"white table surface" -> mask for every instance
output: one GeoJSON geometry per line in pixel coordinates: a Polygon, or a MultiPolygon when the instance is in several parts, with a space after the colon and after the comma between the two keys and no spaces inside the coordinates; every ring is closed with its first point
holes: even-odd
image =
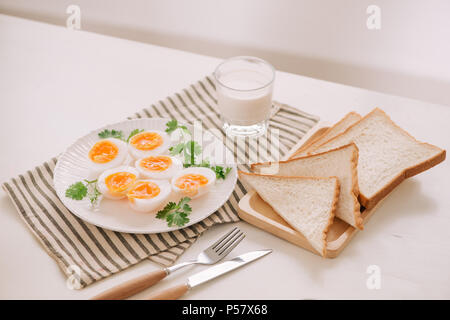
{"type": "MultiPolygon", "coordinates": [[[[0,15],[0,133],[1,139],[0,182],[25,171],[59,153],[77,138],[102,125],[118,121],[212,72],[220,59],[79,31],[71,31],[66,28],[0,15]]],[[[381,206],[363,231],[358,234],[337,259],[325,260],[242,221],[236,224],[248,235],[233,255],[256,249],[273,248],[272,254],[244,268],[191,291],[187,298],[196,299],[291,299],[345,298],[370,299],[450,298],[450,169],[447,161],[434,168],[402,183],[381,206]],[[369,290],[366,285],[368,265],[378,265],[381,270],[381,289],[369,290]]],[[[366,113],[376,106],[382,107],[395,121],[419,139],[449,150],[450,124],[450,107],[437,105],[336,84],[278,71],[274,98],[324,118],[334,122],[350,110],[366,113]]],[[[79,291],[68,289],[63,274],[26,227],[4,193],[0,191],[0,298],[55,299],[85,299],[113,285],[157,268],[154,263],[147,261],[79,291]]],[[[183,261],[193,258],[208,244],[232,225],[216,226],[205,233],[179,260],[183,261]]],[[[140,298],[155,290],[180,283],[189,275],[206,267],[198,266],[179,272],[136,297],[140,298]]]]}

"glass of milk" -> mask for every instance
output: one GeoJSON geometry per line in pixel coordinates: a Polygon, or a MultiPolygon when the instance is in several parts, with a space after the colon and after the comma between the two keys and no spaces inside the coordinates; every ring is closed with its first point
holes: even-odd
{"type": "Polygon", "coordinates": [[[259,58],[246,56],[241,56],[228,59],[221,63],[216,69],[214,73],[217,93],[218,107],[223,123],[223,128],[227,135],[236,136],[259,136],[265,133],[268,125],[268,120],[270,116],[272,107],[272,95],[275,76],[275,69],[267,62],[259,58]]]}

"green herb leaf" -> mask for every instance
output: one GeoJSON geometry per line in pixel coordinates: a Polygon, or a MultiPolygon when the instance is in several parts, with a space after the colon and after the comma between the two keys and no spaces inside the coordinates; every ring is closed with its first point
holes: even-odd
{"type": "Polygon", "coordinates": [[[166,127],[167,127],[165,131],[168,133],[172,133],[174,131],[178,128],[178,123],[176,119],[172,119],[174,120],[169,121],[166,123],[166,127]]]}
{"type": "Polygon", "coordinates": [[[172,119],[174,120],[171,120],[166,123],[166,127],[165,131],[170,134],[171,133],[177,129],[179,128],[183,130],[186,133],[190,135],[190,133],[188,129],[185,125],[178,125],[178,121],[176,119],[172,119]]]}
{"type": "Polygon", "coordinates": [[[184,126],[179,126],[179,128],[180,128],[186,133],[190,135],[190,132],[187,127],[183,125],[184,126]]]}
{"type": "Polygon", "coordinates": [[[216,174],[216,178],[219,179],[225,179],[225,176],[224,171],[222,166],[216,166],[212,169],[214,170],[216,174]]]}
{"type": "Polygon", "coordinates": [[[194,147],[194,154],[196,155],[200,155],[202,152],[202,147],[195,141],[191,141],[191,146],[193,143],[194,147]]]}
{"type": "Polygon", "coordinates": [[[169,148],[170,154],[170,155],[174,156],[181,153],[184,149],[185,146],[184,143],[180,143],[174,146],[169,148]]]}
{"type": "Polygon", "coordinates": [[[182,209],[185,213],[190,214],[192,212],[192,208],[187,204],[184,204],[182,207],[182,209]]]}
{"type": "Polygon", "coordinates": [[[195,164],[195,160],[194,163],[191,159],[191,157],[189,153],[185,151],[184,154],[184,165],[185,167],[190,166],[196,165],[195,164]]]}
{"type": "MultiPolygon", "coordinates": [[[[206,167],[212,169],[215,173],[217,179],[226,179],[226,177],[232,169],[231,167],[225,168],[221,166],[212,166],[208,160],[202,160],[201,164],[196,164],[196,156],[199,156],[202,152],[202,148],[199,143],[193,140],[186,141],[186,137],[182,137],[184,141],[179,143],[173,147],[169,148],[170,155],[174,156],[180,154],[182,154],[184,161],[183,165],[185,168],[194,166],[199,167],[206,167]]],[[[186,126],[178,124],[177,120],[173,119],[166,123],[166,132],[170,133],[180,128],[191,136],[189,131],[186,126]]]]}
{"type": "Polygon", "coordinates": [[[201,154],[202,150],[201,146],[195,141],[192,140],[187,142],[184,146],[184,148],[183,153],[184,151],[185,164],[195,165],[195,156],[201,154]]]}
{"type": "Polygon", "coordinates": [[[233,169],[230,167],[225,168],[221,166],[216,166],[214,167],[210,167],[215,171],[216,175],[216,178],[219,179],[223,179],[225,180],[227,176],[230,172],[233,169]]]}
{"type": "Polygon", "coordinates": [[[208,159],[204,159],[200,164],[196,164],[186,163],[184,165],[185,168],[190,167],[204,167],[209,168],[215,172],[216,176],[217,179],[221,179],[225,180],[227,176],[231,171],[233,167],[225,167],[217,165],[212,167],[208,159]]]}
{"type": "Polygon", "coordinates": [[[178,204],[179,207],[180,205],[180,207],[185,205],[190,202],[191,198],[187,197],[183,197],[182,200],[181,198],[178,204]]]}
{"type": "Polygon", "coordinates": [[[77,200],[82,200],[87,194],[87,187],[81,182],[77,182],[69,186],[65,193],[65,196],[72,199],[77,200]]]}
{"type": "Polygon", "coordinates": [[[162,210],[158,211],[157,215],[155,216],[159,219],[166,219],[168,213],[173,210],[176,209],[177,205],[175,202],[169,202],[162,210]]]}
{"type": "Polygon", "coordinates": [[[99,137],[103,139],[113,137],[111,138],[115,138],[126,141],[124,140],[123,131],[113,129],[111,130],[106,129],[97,134],[99,137]]]}
{"type": "Polygon", "coordinates": [[[88,196],[92,206],[95,206],[97,203],[101,194],[97,187],[97,180],[88,181],[90,180],[84,180],[85,183],[82,181],[77,182],[68,187],[65,194],[66,197],[76,200],[81,200],[88,196]]]}
{"type": "Polygon", "coordinates": [[[183,197],[177,204],[174,202],[169,202],[162,210],[158,211],[156,217],[159,219],[165,219],[167,222],[169,227],[172,227],[173,225],[182,226],[189,222],[189,218],[187,216],[192,212],[192,208],[187,204],[191,199],[187,197],[183,197]]]}
{"type": "Polygon", "coordinates": [[[224,180],[231,171],[233,169],[231,167],[227,167],[225,170],[224,176],[225,176],[224,180]]]}
{"type": "Polygon", "coordinates": [[[180,227],[184,225],[190,221],[187,217],[188,214],[181,211],[176,211],[176,212],[172,214],[167,217],[168,226],[171,227],[174,225],[176,225],[180,227]]]}
{"type": "Polygon", "coordinates": [[[129,142],[132,137],[139,133],[143,132],[145,130],[143,129],[134,129],[129,135],[126,141],[127,142],[129,142]]]}

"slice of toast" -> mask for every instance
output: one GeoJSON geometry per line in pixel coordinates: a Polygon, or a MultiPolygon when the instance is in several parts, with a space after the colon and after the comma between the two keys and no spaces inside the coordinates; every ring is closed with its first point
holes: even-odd
{"type": "Polygon", "coordinates": [[[292,157],[298,157],[302,156],[307,155],[309,151],[334,137],[343,132],[349,127],[361,119],[362,117],[361,115],[355,112],[349,112],[339,121],[331,127],[327,129],[324,133],[315,139],[300,148],[292,157]]]}
{"type": "Polygon", "coordinates": [[[381,109],[376,108],[342,133],[313,149],[310,153],[321,153],[354,142],[359,149],[358,168],[357,166],[359,189],[360,193],[359,200],[366,209],[372,209],[376,204],[405,179],[428,169],[443,161],[446,155],[446,151],[430,144],[419,142],[396,124],[381,109]]]}
{"type": "Polygon", "coordinates": [[[323,178],[301,177],[288,177],[282,176],[264,175],[239,171],[239,177],[253,188],[283,219],[304,236],[318,253],[325,257],[327,244],[327,233],[333,221],[339,194],[339,180],[335,177],[323,178]]]}
{"type": "Polygon", "coordinates": [[[342,147],[319,154],[296,158],[285,161],[276,162],[256,163],[251,165],[251,169],[256,173],[267,174],[272,174],[284,176],[293,176],[326,177],[335,176],[339,179],[340,187],[340,192],[336,212],[336,216],[353,226],[363,230],[363,222],[361,217],[360,206],[358,199],[359,192],[357,175],[358,149],[354,143],[342,147]]]}

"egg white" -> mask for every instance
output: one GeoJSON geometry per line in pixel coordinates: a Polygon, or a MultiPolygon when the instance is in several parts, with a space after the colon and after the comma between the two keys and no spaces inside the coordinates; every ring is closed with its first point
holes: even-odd
{"type": "Polygon", "coordinates": [[[90,148],[87,155],[88,163],[90,171],[89,178],[95,178],[99,176],[103,171],[113,168],[117,167],[123,164],[128,154],[127,145],[124,141],[114,138],[107,138],[100,140],[96,141],[90,148]],[[104,163],[97,163],[92,161],[89,156],[89,152],[94,145],[98,142],[103,140],[106,140],[111,142],[118,147],[118,153],[115,158],[108,162],[104,163]]]}
{"type": "Polygon", "coordinates": [[[183,163],[177,158],[169,156],[166,156],[171,159],[172,163],[166,170],[160,171],[151,171],[145,168],[144,168],[140,165],[141,161],[146,158],[144,158],[138,159],[135,163],[135,167],[139,172],[141,176],[141,177],[149,179],[169,179],[171,178],[177,173],[183,169],[183,163]]]}
{"type": "Polygon", "coordinates": [[[140,133],[149,133],[153,132],[158,134],[162,137],[163,141],[162,145],[159,146],[152,150],[140,150],[134,147],[131,143],[132,138],[131,140],[130,138],[130,143],[128,145],[128,149],[130,154],[134,159],[138,159],[150,156],[154,156],[165,153],[169,148],[171,144],[170,136],[166,133],[162,131],[156,130],[147,130],[140,133]]]}
{"type": "Polygon", "coordinates": [[[167,200],[171,193],[171,188],[169,182],[166,180],[149,180],[151,179],[144,180],[140,180],[135,182],[137,183],[143,181],[147,181],[152,182],[158,185],[160,192],[157,196],[148,199],[144,199],[134,198],[134,202],[128,201],[131,208],[134,210],[141,212],[150,212],[160,208],[164,204],[165,204],[167,200]]]}
{"type": "Polygon", "coordinates": [[[136,182],[139,178],[139,172],[135,168],[128,166],[121,166],[116,168],[115,168],[104,171],[99,177],[97,183],[98,190],[100,191],[105,198],[116,200],[122,199],[126,197],[126,194],[129,189],[123,191],[120,195],[112,194],[111,193],[106,184],[106,178],[110,175],[119,172],[127,172],[135,175],[136,177],[136,182]]]}
{"type": "Polygon", "coordinates": [[[209,192],[214,185],[216,180],[216,176],[215,172],[208,168],[202,167],[190,167],[180,171],[172,178],[171,182],[172,190],[179,196],[187,196],[193,199],[197,198],[209,192]],[[208,183],[206,185],[198,187],[198,192],[194,195],[190,194],[190,193],[183,189],[178,188],[175,184],[177,179],[182,176],[187,174],[197,174],[202,175],[208,179],[208,183]]]}

